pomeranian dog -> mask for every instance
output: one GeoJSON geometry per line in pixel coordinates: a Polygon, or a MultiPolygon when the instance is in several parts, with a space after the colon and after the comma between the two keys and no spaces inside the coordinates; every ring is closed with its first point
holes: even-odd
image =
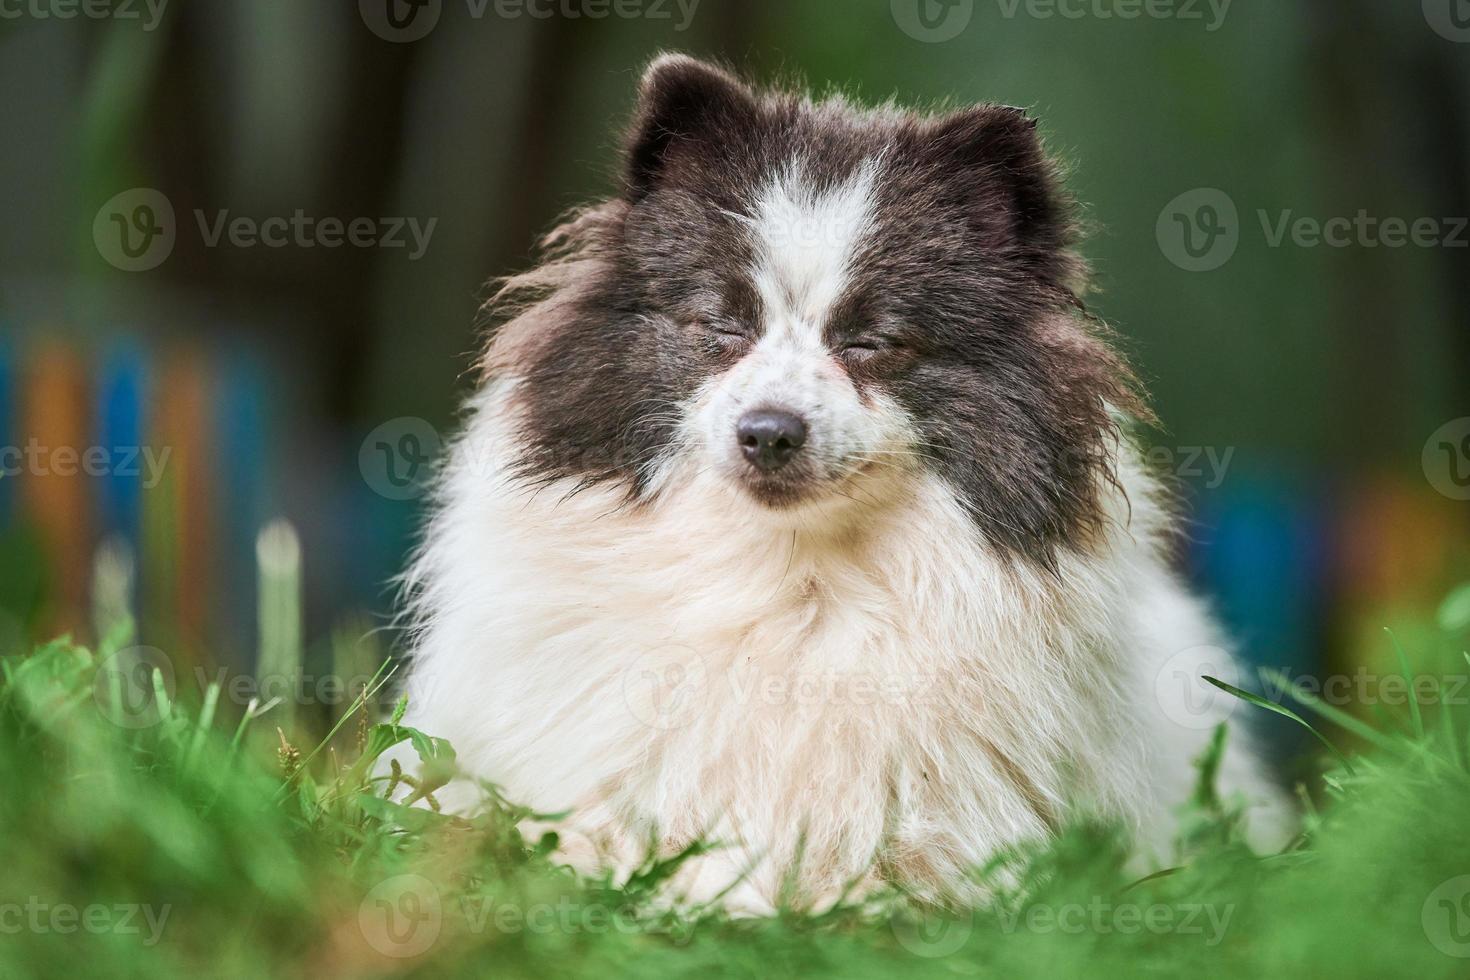
{"type": "MultiPolygon", "coordinates": [[[[473,809],[485,783],[541,813],[569,812],[560,837],[568,861],[587,870],[628,870],[654,850],[676,854],[699,839],[721,844],[682,865],[673,886],[686,899],[768,910],[783,886],[812,904],[883,882],[949,894],[998,850],[1046,837],[1071,820],[1094,817],[1128,827],[1144,856],[1166,857],[1177,808],[1189,798],[1212,725],[1193,723],[1195,687],[1170,679],[1181,651],[1222,646],[1221,631],[1168,567],[1171,512],[1127,430],[1148,414],[1128,369],[1086,309],[1071,205],[1025,111],[989,103],[934,115],[752,88],[728,72],[685,56],[664,55],[642,77],[617,196],[579,211],[548,237],[543,263],[499,288],[479,389],[442,470],[433,517],[408,581],[415,624],[406,722],[452,742],[465,777],[438,792],[444,806],[473,809]]],[[[1222,795],[1245,803],[1255,841],[1281,840],[1291,815],[1238,731],[1217,772],[1222,795]]]]}

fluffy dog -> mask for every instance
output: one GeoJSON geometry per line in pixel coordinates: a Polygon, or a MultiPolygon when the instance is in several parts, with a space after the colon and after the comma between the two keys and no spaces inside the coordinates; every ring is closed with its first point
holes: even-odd
{"type": "MultiPolygon", "coordinates": [[[[1044,837],[1083,813],[1134,829],[1143,854],[1162,855],[1211,725],[1199,722],[1190,650],[1224,651],[1216,624],[1167,567],[1172,514],[1127,432],[1147,412],[1127,367],[1085,308],[1071,206],[1025,112],[988,104],[935,115],[752,89],[727,72],[683,56],[661,56],[643,76],[618,195],[575,214],[549,237],[543,264],[506,282],[491,303],[499,323],[483,357],[483,380],[445,465],[425,543],[409,578],[416,623],[407,721],[452,742],[467,773],[544,812],[570,810],[569,857],[584,865],[635,863],[650,843],[674,851],[703,836],[726,845],[686,865],[675,886],[690,897],[766,909],[785,878],[809,901],[828,899],[850,883],[892,879],[935,892],[954,888],[999,848],[1044,837]]],[[[1258,838],[1281,837],[1287,810],[1238,731],[1219,772],[1223,790],[1250,800],[1258,838]]],[[[449,805],[474,806],[476,781],[448,787],[449,805]]]]}

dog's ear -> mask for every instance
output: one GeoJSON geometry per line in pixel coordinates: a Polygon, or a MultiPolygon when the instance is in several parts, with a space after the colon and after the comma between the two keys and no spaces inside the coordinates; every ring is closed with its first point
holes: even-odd
{"type": "Polygon", "coordinates": [[[626,153],[626,177],[628,198],[637,203],[658,183],[682,146],[696,147],[700,141],[716,141],[732,132],[731,127],[745,127],[755,116],[754,94],[734,77],[716,67],[682,54],[663,54],[653,61],[640,81],[638,105],[628,137],[626,153]]]}
{"type": "Polygon", "coordinates": [[[1060,269],[1061,253],[1070,243],[1072,234],[1070,207],[1054,165],[1042,147],[1034,121],[1023,109],[984,103],[930,121],[924,134],[924,153],[967,210],[967,216],[987,245],[1012,252],[1050,275],[1060,269]]]}

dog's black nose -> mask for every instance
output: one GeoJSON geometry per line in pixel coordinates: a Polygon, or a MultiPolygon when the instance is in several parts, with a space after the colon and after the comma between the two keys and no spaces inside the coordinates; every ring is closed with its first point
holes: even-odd
{"type": "Polygon", "coordinates": [[[800,417],[790,412],[776,409],[757,409],[745,413],[739,420],[737,426],[737,439],[746,458],[759,469],[769,472],[781,468],[795,456],[805,442],[807,434],[806,425],[800,417]]]}

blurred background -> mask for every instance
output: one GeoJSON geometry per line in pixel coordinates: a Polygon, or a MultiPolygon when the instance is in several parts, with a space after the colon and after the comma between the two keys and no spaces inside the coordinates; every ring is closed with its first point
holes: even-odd
{"type": "Polygon", "coordinates": [[[387,625],[397,573],[421,513],[421,479],[464,394],[485,280],[525,267],[534,241],[566,208],[611,191],[617,172],[616,147],[642,65],[666,48],[721,59],[761,81],[782,79],[921,105],[989,100],[1030,107],[1087,210],[1095,310],[1122,333],[1168,428],[1146,434],[1155,464],[1178,479],[1192,516],[1179,561],[1215,600],[1251,661],[1306,675],[1392,661],[1380,627],[1400,625],[1404,644],[1470,565],[1470,4],[1463,0],[1148,0],[310,0],[2,0],[0,16],[0,632],[11,646],[66,631],[91,640],[98,565],[126,568],[143,639],[180,661],[249,668],[260,647],[257,534],[276,517],[294,526],[304,566],[304,645],[315,650],[336,630],[387,625]]]}

